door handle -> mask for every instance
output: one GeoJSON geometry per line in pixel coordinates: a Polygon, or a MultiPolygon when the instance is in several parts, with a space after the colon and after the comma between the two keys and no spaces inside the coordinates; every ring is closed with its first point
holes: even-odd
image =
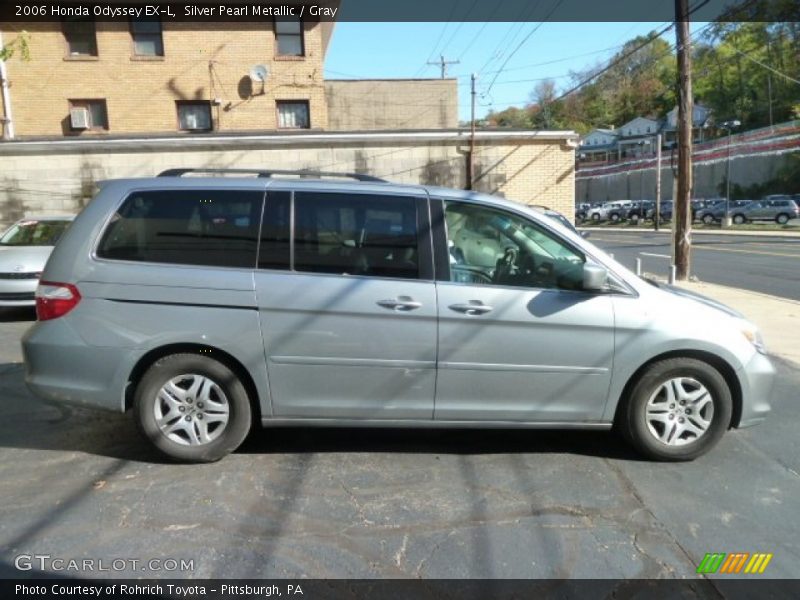
{"type": "Polygon", "coordinates": [[[473,316],[488,313],[492,311],[493,307],[484,304],[480,301],[470,301],[469,303],[461,304],[455,304],[448,306],[452,310],[473,316]]]}
{"type": "Polygon", "coordinates": [[[397,298],[385,299],[377,302],[378,305],[385,308],[397,311],[405,311],[414,310],[422,307],[422,303],[414,300],[408,296],[400,296],[397,298]]]}

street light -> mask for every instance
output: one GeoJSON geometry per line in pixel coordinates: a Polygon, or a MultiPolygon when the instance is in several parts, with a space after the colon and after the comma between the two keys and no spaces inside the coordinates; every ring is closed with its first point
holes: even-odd
{"type": "Polygon", "coordinates": [[[730,154],[732,130],[739,127],[742,123],[738,120],[731,120],[720,123],[720,129],[727,130],[728,134],[728,138],[726,164],[726,196],[725,213],[722,222],[722,227],[726,228],[731,226],[730,207],[730,154]]]}

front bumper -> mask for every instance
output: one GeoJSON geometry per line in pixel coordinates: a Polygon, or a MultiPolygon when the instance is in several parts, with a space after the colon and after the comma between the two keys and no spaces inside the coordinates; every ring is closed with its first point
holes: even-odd
{"type": "Polygon", "coordinates": [[[0,307],[10,307],[35,306],[35,293],[38,283],[38,279],[12,279],[0,278],[0,307]]]}
{"type": "Polygon", "coordinates": [[[770,403],[776,374],[776,370],[767,356],[757,352],[749,362],[737,373],[741,387],[742,395],[742,413],[737,427],[748,427],[763,421],[771,409],[770,403]]]}

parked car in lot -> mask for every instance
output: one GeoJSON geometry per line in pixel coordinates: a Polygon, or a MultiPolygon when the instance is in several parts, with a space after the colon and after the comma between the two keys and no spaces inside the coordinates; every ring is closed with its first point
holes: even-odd
{"type": "Polygon", "coordinates": [[[733,222],[736,224],[742,224],[746,222],[759,221],[773,221],[779,224],[785,224],[791,219],[795,219],[800,217],[800,209],[791,198],[781,198],[783,199],[764,200],[752,202],[743,207],[731,211],[733,222]]]}
{"type": "MultiPolygon", "coordinates": [[[[673,202],[670,200],[665,200],[660,202],[660,210],[659,215],[661,220],[666,221],[671,220],[672,216],[672,212],[673,202]]],[[[655,214],[655,204],[647,210],[647,219],[653,219],[655,214]]]]}
{"type": "Polygon", "coordinates": [[[617,222],[623,220],[632,206],[632,201],[611,201],[600,206],[589,209],[587,214],[588,218],[594,222],[608,221],[617,222]]]}
{"type": "Polygon", "coordinates": [[[633,201],[630,207],[625,215],[625,219],[635,222],[646,219],[653,213],[655,205],[654,201],[645,200],[641,201],[633,201]]]}
{"type": "MultiPolygon", "coordinates": [[[[697,214],[697,219],[707,225],[722,221],[726,212],[726,203],[724,199],[713,205],[700,210],[697,214]]],[[[736,212],[742,209],[752,202],[752,200],[737,200],[735,201],[730,201],[729,208],[729,214],[733,215],[736,212]]]]}
{"type": "Polygon", "coordinates": [[[589,203],[578,203],[575,208],[575,216],[577,221],[583,221],[587,219],[588,210],[593,206],[589,203]]]}
{"type": "Polygon", "coordinates": [[[22,338],[27,384],[34,393],[52,402],[119,411],[131,410],[145,438],[173,459],[198,462],[217,460],[238,447],[254,422],[267,426],[352,425],[376,427],[495,427],[617,429],[645,456],[660,460],[689,460],[711,449],[728,428],[756,424],[767,415],[774,372],[756,327],[733,310],[700,295],[643,280],[565,226],[524,205],[470,191],[392,184],[357,174],[354,182],[309,177],[282,178],[276,173],[180,169],[156,178],[107,181],[62,237],[49,260],[36,293],[38,321],[22,338]]]}
{"type": "Polygon", "coordinates": [[[0,308],[11,307],[33,306],[35,302],[34,295],[40,275],[53,248],[74,217],[70,216],[62,216],[54,217],[49,216],[23,219],[13,225],[0,236],[0,308]]]}

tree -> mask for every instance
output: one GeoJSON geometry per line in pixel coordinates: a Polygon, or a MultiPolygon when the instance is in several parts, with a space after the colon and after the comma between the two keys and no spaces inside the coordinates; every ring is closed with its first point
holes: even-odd
{"type": "Polygon", "coordinates": [[[13,39],[0,48],[0,60],[4,61],[10,59],[18,52],[19,52],[21,58],[26,61],[30,59],[29,38],[29,34],[23,30],[13,39]]]}

